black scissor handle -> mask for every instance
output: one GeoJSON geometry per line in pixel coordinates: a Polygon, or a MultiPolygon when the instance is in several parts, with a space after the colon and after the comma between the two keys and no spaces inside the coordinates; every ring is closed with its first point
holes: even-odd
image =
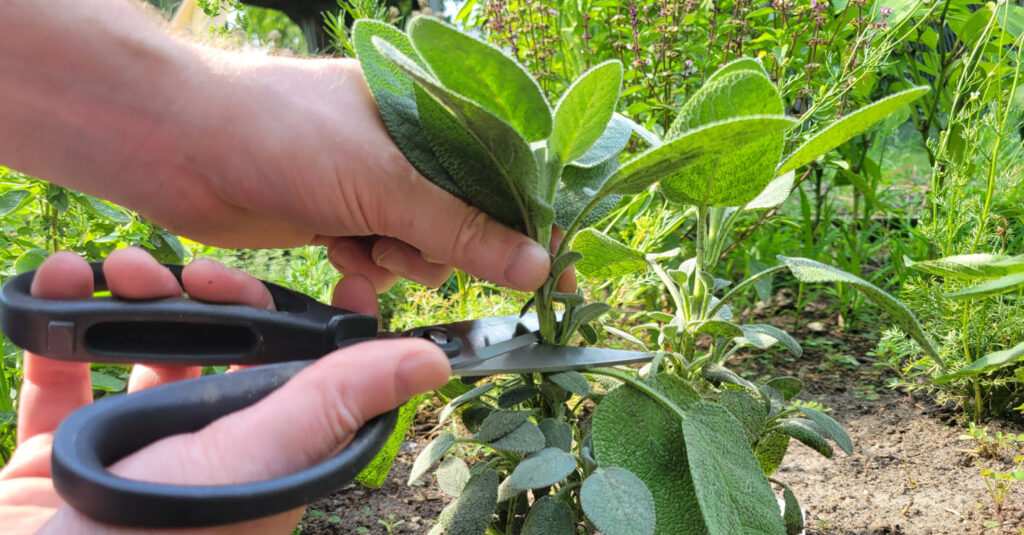
{"type": "Polygon", "coordinates": [[[368,421],[341,452],[319,465],[285,477],[242,484],[215,486],[194,486],[159,484],[121,478],[110,473],[105,467],[133,452],[166,436],[198,430],[218,418],[253,404],[280,386],[313,360],[269,365],[225,375],[213,375],[166,385],[127,395],[106,398],[76,411],[61,424],[55,434],[52,459],[52,472],[55,488],[70,505],[90,517],[111,524],[142,527],[193,527],[232,523],[275,514],[310,503],[339,489],[349,482],[369,463],[388,440],[397,419],[398,408],[368,421]]]}
{"type": "MultiPolygon", "coordinates": [[[[0,328],[14,344],[43,356],[74,361],[192,365],[279,363],[225,375],[209,376],[104,399],[76,411],[60,425],[53,440],[52,471],[55,487],[67,502],[90,517],[113,524],[146,527],[190,527],[230,523],[269,515],[307,504],[347,484],[367,465],[388,440],[397,418],[397,409],[372,419],[362,427],[344,450],[325,462],[301,472],[276,479],[226,486],[165,485],[125,479],[112,475],[105,467],[166,436],[196,431],[220,417],[253,404],[274,390],[315,359],[339,347],[377,337],[377,318],[326,306],[307,296],[264,281],[275,302],[277,312],[239,305],[213,304],[182,298],[127,300],[112,298],[64,300],[43,300],[29,295],[34,271],[13,278],[0,289],[0,328]]],[[[108,289],[100,263],[91,264],[97,291],[108,289]]],[[[174,275],[181,281],[181,266],[167,265],[174,275]]]]}
{"type": "MultiPolygon", "coordinates": [[[[336,348],[377,336],[377,319],[325,305],[303,294],[263,281],[273,298],[278,311],[269,311],[241,305],[213,304],[185,298],[168,298],[148,300],[128,300],[113,298],[67,300],[43,300],[29,295],[34,271],[22,274],[8,281],[0,291],[0,329],[15,345],[41,355],[62,360],[115,363],[137,363],[171,365],[202,365],[257,364],[317,358],[336,348]]],[[[97,292],[107,289],[101,263],[92,263],[97,292]]],[[[166,265],[181,282],[182,266],[166,265]]]]}

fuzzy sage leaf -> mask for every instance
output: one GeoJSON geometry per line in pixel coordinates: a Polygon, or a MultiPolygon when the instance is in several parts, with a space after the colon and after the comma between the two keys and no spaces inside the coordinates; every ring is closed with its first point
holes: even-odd
{"type": "Polygon", "coordinates": [[[548,142],[549,151],[562,162],[570,162],[584,155],[603,134],[612,117],[619,94],[623,75],[621,62],[610,60],[597,65],[586,72],[569,87],[555,108],[553,130],[548,142]]]}
{"type": "Polygon", "coordinates": [[[438,523],[429,533],[433,535],[478,535],[484,533],[496,509],[499,474],[494,470],[487,469],[472,475],[457,499],[446,507],[439,516],[438,523]]]}
{"type": "Polygon", "coordinates": [[[754,533],[784,535],[785,529],[775,496],[756,458],[748,445],[742,426],[725,407],[701,400],[689,408],[682,422],[682,428],[686,443],[686,454],[695,493],[708,534],[754,533]]]}
{"type": "Polygon", "coordinates": [[[931,90],[925,86],[918,86],[889,96],[855,111],[830,125],[809,139],[786,158],[779,166],[776,174],[782,174],[800,167],[844,143],[893,113],[900,108],[916,100],[931,90]]]}
{"type": "Polygon", "coordinates": [[[574,526],[572,510],[566,503],[554,500],[551,496],[542,496],[532,506],[526,518],[520,535],[574,535],[574,526]]]}
{"type": "MultiPolygon", "coordinates": [[[[688,177],[690,170],[712,158],[725,159],[738,145],[756,140],[763,136],[781,132],[793,126],[795,120],[782,116],[751,116],[730,119],[701,126],[640,154],[622,166],[605,184],[603,193],[633,194],[641,192],[658,180],[671,180],[675,177],[688,177]]],[[[698,204],[714,205],[725,198],[742,205],[756,197],[764,187],[745,189],[743,196],[737,196],[735,191],[714,182],[706,181],[695,186],[691,198],[698,204]]]]}
{"type": "Polygon", "coordinates": [[[367,19],[362,19],[355,22],[352,28],[352,40],[366,80],[385,124],[395,143],[413,166],[433,183],[458,196],[465,195],[438,160],[426,136],[422,135],[423,130],[413,89],[414,83],[410,78],[388,60],[373,46],[372,38],[376,37],[385,40],[410,58],[418,58],[407,36],[388,24],[367,19]]]}
{"type": "Polygon", "coordinates": [[[576,457],[572,454],[557,448],[546,448],[524,459],[516,466],[514,470],[499,486],[498,501],[503,502],[520,493],[527,490],[549,486],[561,481],[576,469],[576,457]]]}
{"type": "Polygon", "coordinates": [[[582,507],[588,518],[606,535],[642,535],[655,533],[655,506],[653,497],[643,481],[631,472],[623,468],[613,466],[598,469],[585,480],[580,491],[580,499],[582,507]]]}
{"type": "Polygon", "coordinates": [[[594,229],[586,229],[577,234],[572,245],[573,249],[583,254],[583,258],[576,262],[577,271],[588,277],[601,278],[608,278],[644,270],[647,266],[646,258],[642,252],[628,247],[600,232],[594,229]]]}
{"type": "Polygon", "coordinates": [[[464,33],[432,17],[416,17],[409,25],[408,33],[413,45],[435,76],[445,87],[456,89],[462,96],[479,104],[501,118],[531,142],[547,138],[551,134],[552,126],[551,110],[538,84],[526,69],[495,46],[464,33]],[[451,61],[454,54],[458,55],[460,61],[451,61]]]}
{"type": "Polygon", "coordinates": [[[429,468],[443,456],[455,443],[455,436],[451,433],[442,433],[423,449],[414,461],[408,480],[410,486],[426,473],[429,468]]]}
{"type": "Polygon", "coordinates": [[[902,329],[912,337],[940,368],[944,370],[945,366],[935,347],[925,333],[917,319],[906,306],[890,295],[876,286],[856,276],[828,265],[810,259],[785,257],[780,255],[779,259],[786,265],[797,279],[806,283],[837,282],[845,283],[858,290],[887,313],[894,320],[899,324],[902,329]]]}

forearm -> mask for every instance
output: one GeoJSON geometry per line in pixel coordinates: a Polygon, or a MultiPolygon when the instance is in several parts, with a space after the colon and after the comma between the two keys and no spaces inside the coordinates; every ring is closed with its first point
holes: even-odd
{"type": "Polygon", "coordinates": [[[190,157],[189,133],[211,109],[194,109],[185,96],[209,90],[210,53],[164,34],[155,18],[127,0],[50,0],[44,4],[31,0],[0,0],[0,16],[5,28],[0,40],[0,164],[128,205],[138,205],[141,200],[156,195],[178,194],[156,180],[139,180],[133,177],[140,168],[182,167],[174,161],[190,157]]]}

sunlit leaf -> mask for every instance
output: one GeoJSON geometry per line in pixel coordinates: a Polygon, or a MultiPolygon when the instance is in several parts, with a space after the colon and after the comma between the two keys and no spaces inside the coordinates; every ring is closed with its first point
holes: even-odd
{"type": "Polygon", "coordinates": [[[898,109],[916,100],[931,90],[925,86],[918,86],[889,96],[859,109],[828,126],[813,136],[786,158],[779,166],[776,174],[783,174],[807,164],[866,130],[898,109]]]}

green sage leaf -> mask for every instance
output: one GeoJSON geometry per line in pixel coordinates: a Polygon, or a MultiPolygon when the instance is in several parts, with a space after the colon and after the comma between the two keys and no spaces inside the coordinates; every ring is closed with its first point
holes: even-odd
{"type": "MultiPolygon", "coordinates": [[[[708,79],[702,87],[681,107],[666,136],[670,140],[678,137],[683,133],[708,124],[737,117],[763,115],[774,116],[784,115],[783,101],[777,89],[762,69],[751,70],[744,68],[736,69],[736,63],[724,67],[717,73],[708,79]]],[[[775,161],[768,173],[774,172],[775,161]]]]}
{"type": "Polygon", "coordinates": [[[578,251],[583,254],[583,258],[576,263],[576,268],[578,272],[585,276],[593,278],[610,278],[640,271],[646,269],[647,263],[644,253],[629,247],[594,229],[585,229],[577,234],[572,243],[572,249],[578,251]]]}
{"type": "Polygon", "coordinates": [[[783,393],[772,386],[767,385],[763,385],[758,389],[762,394],[762,398],[768,401],[768,417],[773,418],[779,414],[785,406],[785,399],[783,393]]]}
{"type": "Polygon", "coordinates": [[[979,299],[985,297],[993,296],[1011,292],[1024,287],[1024,272],[1009,275],[957,291],[949,293],[943,294],[943,297],[956,300],[979,299]]]}
{"type": "Polygon", "coordinates": [[[488,416],[483,422],[480,430],[474,437],[475,440],[486,443],[500,439],[528,421],[532,413],[529,411],[495,411],[488,416]]]}
{"type": "Polygon", "coordinates": [[[495,409],[489,405],[483,404],[468,406],[461,412],[460,416],[463,424],[469,431],[474,433],[479,431],[483,422],[495,409]]]}
{"type": "Polygon", "coordinates": [[[795,495],[787,485],[777,482],[783,487],[784,507],[783,518],[785,523],[787,535],[798,535],[804,531],[804,521],[803,512],[795,495]]]}
{"type": "Polygon", "coordinates": [[[779,206],[788,198],[792,191],[795,179],[795,172],[791,171],[771,180],[760,194],[744,206],[743,210],[752,210],[773,208],[779,206]]]}
{"type": "Polygon", "coordinates": [[[557,448],[545,448],[521,461],[510,475],[499,485],[498,501],[503,502],[515,496],[524,491],[549,486],[561,481],[576,469],[576,457],[572,454],[557,448]]]}
{"type": "Polygon", "coordinates": [[[678,199],[687,199],[694,204],[742,206],[757,196],[771,180],[772,176],[760,182],[739,183],[727,178],[719,181],[717,175],[703,178],[694,176],[693,171],[723,162],[722,170],[730,168],[731,157],[740,147],[755,144],[764,136],[781,133],[796,123],[793,119],[782,116],[748,116],[712,123],[687,132],[659,146],[647,150],[626,163],[606,181],[602,193],[636,194],[643,191],[653,183],[659,180],[673,184],[672,190],[678,199]]]}
{"type": "Polygon", "coordinates": [[[744,331],[736,324],[728,321],[717,319],[707,320],[691,323],[689,327],[696,334],[708,334],[715,338],[731,338],[743,335],[744,331]]]}
{"type": "MultiPolygon", "coordinates": [[[[435,99],[464,128],[450,128],[445,139],[430,138],[434,150],[442,149],[438,156],[474,206],[508,224],[518,224],[518,221],[509,221],[506,214],[508,205],[513,203],[523,215],[550,223],[553,218],[550,205],[545,207],[537,190],[537,165],[529,145],[520,133],[489,110],[443,86],[414,62],[387,42],[374,37],[372,43],[385,57],[411,77],[420,89],[435,99]]],[[[433,124],[443,124],[444,115],[440,113],[430,119],[433,124]]],[[[424,98],[418,95],[417,102],[424,98]]]]}
{"type": "MultiPolygon", "coordinates": [[[[686,447],[678,416],[643,392],[624,384],[610,391],[596,408],[592,423],[593,455],[601,466],[616,466],[625,468],[641,479],[654,497],[656,532],[660,535],[671,535],[687,533],[705,533],[704,522],[699,508],[693,506],[695,499],[692,481],[686,458],[686,447]]],[[[679,404],[674,392],[658,389],[666,396],[679,404]]]]}
{"type": "Polygon", "coordinates": [[[457,456],[453,455],[444,459],[436,472],[436,476],[440,490],[448,496],[457,497],[461,494],[466,484],[471,476],[469,468],[463,460],[457,456]]]}
{"type": "Polygon", "coordinates": [[[828,126],[813,136],[786,158],[780,165],[776,173],[783,174],[807,164],[849,140],[890,115],[900,108],[916,100],[931,90],[925,86],[918,86],[895,94],[863,107],[828,126]]]}
{"type": "Polygon", "coordinates": [[[439,416],[439,424],[443,423],[458,407],[487,393],[495,387],[494,382],[489,382],[482,385],[478,386],[450,401],[442,410],[439,416]]]}
{"type": "Polygon", "coordinates": [[[97,371],[90,371],[92,388],[108,392],[120,392],[126,388],[126,382],[118,377],[97,371]]]}
{"type": "Polygon", "coordinates": [[[803,382],[797,378],[788,376],[787,376],[770,379],[766,384],[782,392],[785,401],[789,401],[796,397],[802,390],[803,386],[803,382]]]}
{"type": "Polygon", "coordinates": [[[549,150],[562,162],[570,162],[584,155],[602,135],[608,126],[618,100],[623,75],[621,62],[615,60],[609,60],[595,66],[576,79],[565,92],[555,109],[553,130],[548,141],[549,150]]]}
{"type": "Polygon", "coordinates": [[[519,453],[533,453],[542,450],[545,446],[545,437],[536,424],[532,422],[528,421],[501,438],[488,443],[489,446],[497,450],[519,453]]]}
{"type": "Polygon", "coordinates": [[[756,399],[746,391],[728,389],[721,392],[719,403],[723,406],[740,422],[747,437],[748,443],[752,443],[759,437],[765,428],[767,417],[767,412],[760,400],[756,399]]]}
{"type": "Polygon", "coordinates": [[[986,254],[968,254],[951,256],[929,261],[915,262],[904,256],[904,261],[907,267],[935,275],[963,279],[983,279],[994,278],[1016,273],[1024,272],[1024,255],[1011,257],[986,254]]]}
{"type": "Polygon", "coordinates": [[[430,535],[483,535],[491,521],[497,505],[497,493],[499,476],[497,471],[488,469],[472,475],[466,484],[458,498],[443,510],[438,519],[438,524],[431,529],[430,535]]]}
{"type": "Polygon", "coordinates": [[[422,111],[420,115],[424,134],[429,140],[432,149],[464,197],[468,198],[471,204],[504,224],[515,227],[524,222],[524,212],[526,204],[513,189],[513,184],[507,181],[495,180],[484,181],[482,177],[503,176],[504,171],[499,168],[484,146],[451,114],[418,86],[414,90],[417,103],[422,111]],[[509,203],[509,199],[521,201],[509,203]]]}
{"type": "Polygon", "coordinates": [[[781,256],[777,257],[786,265],[797,279],[804,283],[841,282],[856,289],[881,308],[907,333],[918,343],[926,354],[944,371],[945,366],[935,347],[925,333],[914,314],[902,303],[876,286],[854,275],[828,265],[805,258],[792,258],[781,256]]]}
{"type": "Polygon", "coordinates": [[[755,454],[763,471],[766,476],[771,476],[781,463],[788,449],[790,436],[782,432],[772,432],[760,441],[756,446],[755,454]]]}
{"type": "Polygon", "coordinates": [[[390,135],[403,154],[416,169],[433,183],[458,196],[466,196],[438,160],[420,122],[416,99],[413,91],[414,83],[404,72],[389,61],[373,46],[372,38],[377,37],[386,41],[410,58],[419,59],[407,36],[389,24],[368,19],[356,20],[352,28],[352,39],[364,76],[390,135]]]}
{"type": "Polygon", "coordinates": [[[619,167],[618,159],[614,157],[594,166],[584,167],[573,165],[566,166],[562,171],[561,181],[557,190],[554,204],[555,214],[555,222],[561,229],[567,229],[581,216],[579,227],[584,228],[591,226],[610,212],[619,202],[621,195],[614,194],[604,195],[593,206],[591,203],[606,181],[619,167]],[[591,207],[587,213],[583,213],[587,206],[591,207]]]}
{"type": "Polygon", "coordinates": [[[542,496],[533,504],[522,528],[521,535],[575,535],[572,510],[566,503],[554,500],[551,496],[542,496]]]}
{"type": "Polygon", "coordinates": [[[422,450],[415,460],[411,469],[407,484],[411,485],[426,473],[433,464],[439,460],[455,444],[455,436],[451,433],[442,433],[422,450]]]}
{"type": "Polygon", "coordinates": [[[832,440],[836,442],[847,455],[853,455],[853,444],[851,439],[843,427],[835,420],[827,414],[811,407],[802,406],[798,408],[807,416],[822,428],[832,440]]]}
{"type": "Polygon", "coordinates": [[[701,371],[702,377],[714,384],[718,385],[723,383],[736,385],[747,389],[753,392],[760,392],[759,388],[753,383],[743,378],[734,372],[719,364],[712,363],[705,366],[701,371]]]}
{"type": "Polygon", "coordinates": [[[547,375],[545,379],[558,385],[568,391],[583,396],[589,394],[590,390],[590,383],[583,375],[575,371],[564,371],[547,375]]]}
{"type": "Polygon", "coordinates": [[[833,450],[825,438],[826,433],[822,428],[810,420],[801,418],[786,418],[779,424],[778,429],[808,446],[827,458],[833,458],[833,450]]]}
{"type": "Polygon", "coordinates": [[[701,400],[689,408],[682,422],[682,431],[686,441],[686,454],[696,496],[708,534],[732,534],[743,533],[784,534],[785,529],[775,496],[766,477],[745,438],[742,426],[725,407],[701,400]]]}
{"type": "Polygon", "coordinates": [[[552,133],[552,113],[549,105],[536,81],[524,67],[493,45],[462,32],[451,26],[432,17],[417,17],[409,24],[408,33],[413,45],[435,76],[444,86],[489,110],[517,130],[530,142],[547,138],[552,133]]]}
{"type": "Polygon", "coordinates": [[[607,162],[609,159],[617,157],[627,146],[632,133],[631,121],[618,113],[614,113],[601,136],[597,139],[586,153],[572,161],[570,165],[584,168],[591,167],[607,162]]]}
{"type": "Polygon", "coordinates": [[[959,369],[952,373],[941,375],[931,380],[936,383],[946,383],[955,379],[987,373],[1018,362],[1024,359],[1024,342],[1008,349],[990,353],[959,369]]]}
{"type": "Polygon", "coordinates": [[[552,277],[557,277],[581,259],[582,259],[583,255],[576,251],[568,251],[553,259],[551,263],[551,270],[550,272],[552,277]]]}
{"type": "Polygon", "coordinates": [[[584,481],[580,493],[581,506],[588,517],[601,532],[607,535],[642,535],[655,533],[655,504],[652,494],[642,480],[628,470],[620,467],[599,468],[584,481]]]}
{"type": "Polygon", "coordinates": [[[540,394],[540,392],[535,386],[529,385],[519,385],[505,391],[499,396],[497,402],[500,409],[507,409],[516,406],[540,394]]]}
{"type": "Polygon", "coordinates": [[[779,341],[794,354],[798,356],[802,355],[802,348],[799,343],[790,335],[784,331],[769,324],[747,324],[740,326],[743,335],[735,338],[735,342],[742,346],[747,345],[755,347],[759,349],[767,349],[779,341]]]}
{"type": "MultiPolygon", "coordinates": [[[[780,129],[736,144],[725,154],[710,153],[688,165],[685,169],[661,180],[662,191],[670,201],[695,205],[742,206],[752,201],[771,183],[783,149],[784,135],[780,129]]],[[[784,112],[783,102],[775,86],[762,70],[734,69],[711,78],[684,104],[668,132],[667,139],[673,139],[688,131],[719,121],[747,116],[781,116],[784,112]]]]}
{"type": "Polygon", "coordinates": [[[573,436],[572,425],[552,418],[547,418],[538,423],[538,426],[544,435],[545,439],[545,448],[557,448],[567,452],[571,452],[573,436]]]}

